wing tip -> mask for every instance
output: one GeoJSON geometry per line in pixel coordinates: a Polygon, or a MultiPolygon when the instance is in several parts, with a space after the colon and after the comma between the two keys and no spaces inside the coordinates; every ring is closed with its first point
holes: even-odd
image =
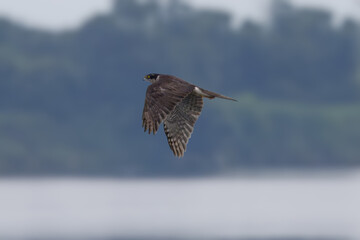
{"type": "Polygon", "coordinates": [[[159,126],[155,126],[151,124],[147,123],[143,123],[144,132],[148,132],[148,134],[154,133],[152,134],[155,135],[157,133],[158,129],[159,126]]]}

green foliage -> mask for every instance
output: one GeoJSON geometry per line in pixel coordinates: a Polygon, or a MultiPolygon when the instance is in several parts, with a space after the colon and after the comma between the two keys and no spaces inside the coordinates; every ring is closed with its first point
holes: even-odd
{"type": "Polygon", "coordinates": [[[227,134],[226,140],[218,149],[219,153],[224,153],[222,157],[226,166],[233,165],[237,166],[242,164],[246,166],[288,167],[306,165],[310,167],[336,166],[357,165],[360,152],[358,145],[360,141],[360,126],[356,123],[360,122],[360,104],[308,104],[285,101],[263,100],[250,95],[244,95],[239,98],[239,105],[235,106],[224,103],[217,103],[216,112],[221,112],[226,122],[219,122],[219,128],[228,128],[232,130],[227,134]],[[252,159],[252,161],[241,161],[241,159],[252,159]]]}
{"type": "Polygon", "coordinates": [[[168,5],[163,5],[158,1],[117,0],[110,14],[96,16],[75,32],[49,33],[27,29],[5,20],[0,20],[0,132],[0,174],[110,174],[120,176],[149,175],[199,174],[226,171],[240,167],[343,167],[358,166],[360,162],[359,96],[359,25],[350,19],[338,27],[332,27],[330,14],[325,11],[295,8],[283,1],[275,1],[271,11],[272,21],[266,27],[249,21],[237,29],[231,27],[229,14],[223,12],[193,9],[180,1],[170,1],[168,5]],[[226,94],[240,96],[239,103],[217,101],[205,104],[204,112],[197,125],[184,159],[179,160],[172,157],[162,131],[156,136],[146,136],[141,130],[141,116],[146,86],[141,77],[150,72],[156,72],[173,74],[206,88],[226,94]]]}

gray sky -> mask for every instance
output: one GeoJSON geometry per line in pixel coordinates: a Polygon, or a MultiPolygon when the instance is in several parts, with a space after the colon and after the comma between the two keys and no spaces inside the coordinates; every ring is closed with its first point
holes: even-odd
{"type": "MultiPolygon", "coordinates": [[[[78,27],[82,23],[96,13],[109,11],[112,0],[20,0],[0,0],[0,15],[8,17],[17,22],[20,22],[32,27],[36,27],[45,29],[58,30],[78,27]]],[[[234,13],[235,21],[241,21],[249,17],[255,20],[262,21],[266,21],[267,16],[266,11],[267,7],[271,0],[184,0],[198,8],[204,8],[202,7],[221,9],[227,10],[234,13]]],[[[289,0],[298,6],[312,6],[326,8],[335,13],[335,21],[338,22],[347,16],[351,16],[360,20],[360,0],[289,0]]]]}

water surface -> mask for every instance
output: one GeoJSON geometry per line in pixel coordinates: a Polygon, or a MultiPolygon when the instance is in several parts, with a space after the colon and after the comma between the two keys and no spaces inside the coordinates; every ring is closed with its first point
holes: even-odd
{"type": "Polygon", "coordinates": [[[106,179],[47,178],[37,179],[0,179],[0,239],[62,238],[99,239],[122,237],[153,238],[175,237],[180,238],[251,238],[298,237],[310,239],[317,238],[360,239],[360,174],[351,174],[319,176],[315,175],[294,177],[290,175],[280,177],[274,176],[234,178],[170,179],[146,179],[140,180],[106,179]]]}

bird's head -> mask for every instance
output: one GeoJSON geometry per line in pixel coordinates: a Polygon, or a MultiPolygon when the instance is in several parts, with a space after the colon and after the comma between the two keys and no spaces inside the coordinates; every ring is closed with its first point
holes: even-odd
{"type": "Polygon", "coordinates": [[[144,80],[149,82],[152,83],[156,82],[158,79],[159,74],[153,73],[149,74],[144,77],[144,80]]]}

